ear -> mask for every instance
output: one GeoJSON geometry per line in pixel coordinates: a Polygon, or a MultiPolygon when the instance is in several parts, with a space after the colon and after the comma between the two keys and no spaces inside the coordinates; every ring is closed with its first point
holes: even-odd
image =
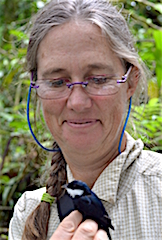
{"type": "Polygon", "coordinates": [[[129,98],[132,97],[137,87],[140,76],[140,70],[135,66],[133,67],[128,80],[128,84],[127,95],[127,99],[131,99],[129,98]]]}

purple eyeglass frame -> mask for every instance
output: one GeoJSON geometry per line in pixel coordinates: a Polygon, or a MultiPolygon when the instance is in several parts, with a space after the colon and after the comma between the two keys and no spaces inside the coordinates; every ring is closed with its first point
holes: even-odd
{"type": "MultiPolygon", "coordinates": [[[[132,69],[132,66],[130,66],[126,74],[122,76],[122,79],[121,80],[117,80],[117,83],[124,83],[126,82],[129,75],[132,69]]],[[[88,81],[84,82],[77,82],[66,84],[67,87],[71,89],[73,89],[71,88],[75,85],[83,85],[81,86],[86,87],[88,85],[88,81]]],[[[38,87],[40,86],[35,84],[37,83],[33,82],[33,72],[31,72],[31,82],[30,84],[31,88],[36,88],[34,89],[40,88],[38,87]]]]}
{"type": "Polygon", "coordinates": [[[121,80],[117,80],[117,83],[122,83],[126,82],[129,75],[132,69],[132,66],[130,66],[127,72],[124,76],[123,75],[121,80]]]}
{"type": "MultiPolygon", "coordinates": [[[[27,120],[30,131],[34,139],[39,146],[43,149],[50,152],[57,152],[62,150],[60,148],[56,149],[50,149],[45,147],[39,142],[34,133],[31,126],[29,115],[29,108],[30,100],[31,88],[39,88],[39,86],[34,84],[36,83],[34,82],[33,81],[33,72],[31,72],[31,81],[28,94],[27,103],[27,120]]],[[[124,133],[129,117],[131,109],[132,96],[130,99],[129,107],[127,115],[125,122],[120,139],[118,149],[119,154],[121,154],[121,145],[124,133]]],[[[126,74],[124,76],[123,75],[121,80],[117,80],[117,83],[122,83],[126,82],[127,79],[132,69],[132,65],[128,70],[126,74]]],[[[75,82],[77,83],[67,84],[70,86],[68,86],[69,88],[76,84],[80,84],[85,85],[82,87],[87,87],[85,86],[89,83],[87,82],[75,82]]]]}
{"type": "Polygon", "coordinates": [[[39,88],[39,86],[34,84],[36,83],[33,81],[33,75],[34,75],[32,70],[30,80],[30,87],[32,88],[36,88],[34,89],[39,88]]]}

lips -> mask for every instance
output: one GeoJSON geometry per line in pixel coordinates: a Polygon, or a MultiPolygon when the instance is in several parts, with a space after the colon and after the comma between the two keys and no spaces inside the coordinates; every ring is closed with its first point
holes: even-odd
{"type": "Polygon", "coordinates": [[[100,120],[88,119],[80,119],[82,120],[78,119],[80,120],[72,119],[74,120],[66,120],[62,123],[66,123],[70,126],[75,126],[73,127],[77,126],[75,127],[80,126],[88,126],[93,125],[100,120]]]}
{"type": "Polygon", "coordinates": [[[88,121],[67,121],[68,123],[77,124],[86,124],[96,122],[98,120],[92,120],[94,121],[90,120],[86,120],[88,121]]]}
{"type": "Polygon", "coordinates": [[[87,119],[85,120],[65,120],[64,122],[76,124],[84,124],[89,123],[96,122],[99,120],[95,120],[87,119]]]}

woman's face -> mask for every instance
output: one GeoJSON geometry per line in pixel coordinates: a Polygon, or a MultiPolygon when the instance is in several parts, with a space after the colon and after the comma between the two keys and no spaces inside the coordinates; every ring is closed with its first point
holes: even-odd
{"type": "MultiPolygon", "coordinates": [[[[69,96],[65,98],[49,100],[41,99],[44,116],[46,123],[52,135],[59,145],[65,155],[69,153],[88,154],[92,153],[99,154],[104,153],[113,147],[117,150],[122,127],[123,119],[124,118],[128,100],[132,94],[132,90],[128,88],[128,82],[122,84],[117,94],[106,96],[96,96],[87,94],[84,90],[81,85],[75,85],[69,96]]],[[[101,34],[101,30],[96,25],[85,22],[70,22],[59,26],[55,27],[49,31],[40,44],[37,57],[38,69],[38,79],[47,79],[65,77],[71,79],[71,82],[82,82],[87,76],[107,74],[116,75],[120,77],[126,73],[119,59],[111,50],[105,36],[101,34]]]]}

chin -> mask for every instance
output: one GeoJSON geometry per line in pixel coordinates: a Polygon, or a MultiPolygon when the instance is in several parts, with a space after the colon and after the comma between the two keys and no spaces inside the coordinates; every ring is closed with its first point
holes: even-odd
{"type": "Polygon", "coordinates": [[[87,139],[87,141],[85,140],[83,141],[76,139],[76,142],[73,138],[73,141],[69,141],[69,139],[64,146],[66,146],[66,149],[71,151],[72,152],[77,152],[77,153],[82,155],[84,154],[88,154],[93,152],[91,151],[95,152],[93,151],[98,148],[99,144],[100,143],[98,143],[94,140],[91,141],[87,139]]]}

